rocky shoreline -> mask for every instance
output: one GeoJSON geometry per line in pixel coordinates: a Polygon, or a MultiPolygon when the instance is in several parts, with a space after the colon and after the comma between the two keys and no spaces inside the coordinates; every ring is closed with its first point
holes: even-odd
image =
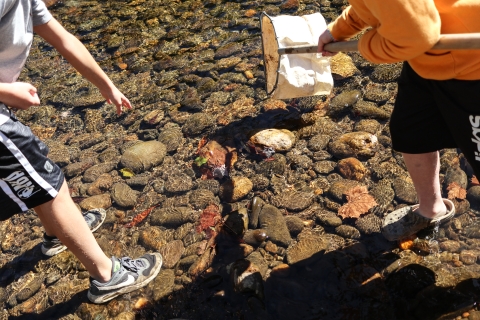
{"type": "Polygon", "coordinates": [[[339,55],[331,62],[335,84],[332,95],[275,101],[266,97],[258,13],[301,15],[319,12],[329,21],[337,16],[348,1],[193,1],[134,0],[118,1],[46,1],[55,17],[87,46],[97,61],[134,105],[134,109],[118,117],[113,107],[106,104],[98,91],[63,61],[51,47],[36,37],[22,79],[37,86],[43,106],[15,112],[50,149],[50,156],[64,171],[73,199],[82,210],[101,207],[107,210],[106,222],[94,235],[107,255],[138,257],[149,251],[161,251],[165,261],[159,276],[144,289],[120,297],[104,305],[93,305],[85,299],[89,281],[87,271],[68,250],[47,260],[38,249],[43,233],[38,217],[30,211],[0,223],[0,319],[401,319],[480,319],[476,306],[479,297],[480,215],[480,188],[463,156],[450,149],[441,152],[441,176],[444,195],[456,203],[456,216],[449,224],[423,232],[400,243],[387,242],[380,233],[381,220],[390,211],[417,202],[415,191],[400,155],[391,149],[388,122],[392,110],[401,64],[373,66],[356,53],[339,55]]]}

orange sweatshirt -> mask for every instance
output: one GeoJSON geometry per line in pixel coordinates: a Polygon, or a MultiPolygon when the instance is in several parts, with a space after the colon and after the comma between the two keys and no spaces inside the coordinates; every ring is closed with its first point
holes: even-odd
{"type": "Polygon", "coordinates": [[[469,33],[480,33],[480,0],[349,0],[350,6],[333,22],[328,27],[336,41],[347,40],[366,28],[372,27],[359,39],[359,51],[368,60],[375,63],[392,63],[407,60],[414,70],[421,76],[428,79],[443,80],[450,79],[473,80],[480,80],[480,50],[455,50],[449,51],[429,50],[439,39],[440,34],[469,33]]]}

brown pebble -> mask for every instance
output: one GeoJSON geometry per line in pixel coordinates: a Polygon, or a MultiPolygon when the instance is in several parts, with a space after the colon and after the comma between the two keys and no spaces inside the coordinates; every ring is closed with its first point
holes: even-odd
{"type": "Polygon", "coordinates": [[[248,79],[253,79],[254,77],[253,73],[250,71],[248,70],[244,72],[245,77],[248,79]]]}
{"type": "Polygon", "coordinates": [[[265,241],[268,237],[264,229],[258,229],[253,231],[253,235],[256,241],[261,242],[265,241]]]}
{"type": "Polygon", "coordinates": [[[268,252],[269,252],[273,254],[277,253],[278,248],[277,245],[276,245],[272,242],[271,241],[267,241],[265,246],[265,250],[268,252]]]}
{"type": "Polygon", "coordinates": [[[453,261],[453,265],[456,267],[460,267],[464,265],[463,264],[461,261],[453,261]]]}
{"type": "Polygon", "coordinates": [[[272,275],[280,277],[286,277],[288,276],[290,272],[290,268],[288,264],[280,264],[272,269],[271,274],[272,275]]]}

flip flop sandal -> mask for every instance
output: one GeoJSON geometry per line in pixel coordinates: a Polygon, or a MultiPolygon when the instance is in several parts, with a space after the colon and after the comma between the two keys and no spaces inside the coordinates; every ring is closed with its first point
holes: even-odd
{"type": "Polygon", "coordinates": [[[430,219],[417,214],[414,210],[419,206],[418,204],[401,208],[390,213],[384,219],[382,227],[382,233],[387,240],[393,241],[405,238],[414,234],[423,229],[443,223],[451,219],[455,214],[455,208],[453,202],[447,199],[443,199],[444,202],[447,208],[447,213],[434,219],[430,219]]]}

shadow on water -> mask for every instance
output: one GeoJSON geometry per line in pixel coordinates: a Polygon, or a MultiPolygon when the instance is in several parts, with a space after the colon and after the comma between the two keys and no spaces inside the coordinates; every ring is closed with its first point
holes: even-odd
{"type": "Polygon", "coordinates": [[[23,276],[29,272],[34,271],[35,267],[39,261],[44,260],[48,258],[42,254],[40,248],[40,243],[32,248],[26,251],[21,255],[17,256],[13,259],[4,265],[0,270],[0,286],[5,288],[11,283],[23,276]]]}
{"type": "Polygon", "coordinates": [[[72,314],[72,310],[78,309],[82,303],[88,302],[86,290],[77,293],[71,296],[70,300],[55,305],[50,308],[39,314],[25,314],[18,316],[10,316],[9,319],[26,320],[38,320],[55,319],[59,319],[68,315],[72,314]]]}
{"type": "Polygon", "coordinates": [[[224,232],[217,238],[216,255],[208,271],[195,279],[193,283],[185,289],[172,293],[169,297],[138,313],[137,318],[144,319],[329,319],[428,319],[453,319],[464,312],[472,309],[480,298],[480,282],[476,279],[468,279],[460,282],[453,287],[440,287],[436,285],[436,276],[432,270],[417,263],[406,263],[400,259],[398,255],[387,251],[391,245],[379,234],[366,237],[341,249],[328,252],[323,251],[315,254],[309,258],[274,271],[265,280],[265,266],[254,266],[244,258],[244,249],[238,239],[224,232]],[[236,284],[233,275],[235,273],[244,275],[250,290],[236,284]]]}
{"type": "MultiPolygon", "coordinates": [[[[340,319],[423,319],[452,319],[475,306],[480,297],[480,281],[476,279],[467,279],[452,287],[440,287],[436,285],[435,273],[430,269],[419,264],[402,262],[398,255],[386,251],[391,245],[379,234],[364,237],[359,241],[340,249],[327,252],[321,251],[306,259],[271,272],[265,280],[266,265],[252,266],[245,258],[245,247],[240,239],[224,229],[216,238],[216,254],[209,269],[200,275],[190,284],[136,313],[135,319],[340,319]],[[243,274],[250,290],[234,284],[233,273],[243,274]]],[[[38,314],[25,314],[8,319],[60,319],[79,309],[82,304],[88,303],[86,289],[75,294],[67,301],[57,304],[38,314]]],[[[16,259],[24,261],[38,249],[34,248],[16,259]]],[[[36,265],[28,259],[29,263],[19,263],[27,268],[20,268],[23,274],[29,271],[27,265],[36,265]]],[[[105,319],[105,314],[102,318],[92,314],[91,319],[105,319]]]]}

